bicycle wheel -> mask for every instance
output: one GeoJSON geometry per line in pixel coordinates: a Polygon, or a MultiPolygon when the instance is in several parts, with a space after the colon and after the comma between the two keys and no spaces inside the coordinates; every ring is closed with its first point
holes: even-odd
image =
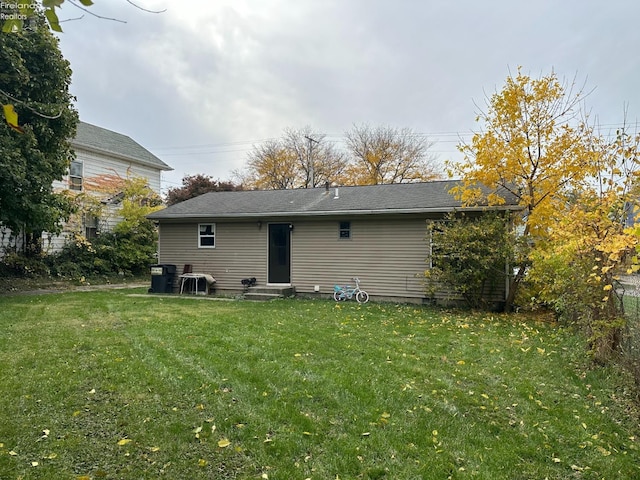
{"type": "Polygon", "coordinates": [[[367,292],[363,290],[360,290],[356,295],[356,299],[358,303],[367,303],[369,300],[369,296],[367,292]]]}
{"type": "Polygon", "coordinates": [[[346,297],[343,291],[334,291],[333,296],[334,300],[337,302],[346,300],[346,297]]]}

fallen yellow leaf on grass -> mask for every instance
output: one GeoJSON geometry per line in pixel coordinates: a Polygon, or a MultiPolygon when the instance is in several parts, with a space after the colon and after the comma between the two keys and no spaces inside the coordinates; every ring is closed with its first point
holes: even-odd
{"type": "Polygon", "coordinates": [[[224,448],[229,446],[231,443],[228,439],[224,438],[218,441],[218,445],[220,448],[224,448]]]}
{"type": "Polygon", "coordinates": [[[119,446],[123,446],[131,442],[133,440],[127,439],[122,439],[117,442],[117,443],[119,446]]]}

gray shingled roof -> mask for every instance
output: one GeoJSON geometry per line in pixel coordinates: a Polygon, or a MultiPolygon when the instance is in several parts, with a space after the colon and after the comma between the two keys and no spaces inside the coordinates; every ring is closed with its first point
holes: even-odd
{"type": "Polygon", "coordinates": [[[73,147],[83,147],[91,150],[109,153],[118,157],[155,167],[161,170],[173,170],[172,168],[128,136],[103,128],[83,122],[79,122],[77,128],[76,136],[71,142],[73,147]]]}
{"type": "MultiPolygon", "coordinates": [[[[458,181],[437,181],[435,182],[363,186],[331,187],[328,194],[324,188],[306,189],[237,191],[229,192],[210,192],[174,205],[149,215],[153,220],[166,220],[208,218],[235,218],[269,216],[274,217],[288,217],[354,214],[415,213],[446,212],[462,206],[449,192],[458,181]]],[[[514,208],[515,202],[509,202],[501,208],[514,208]]]]}

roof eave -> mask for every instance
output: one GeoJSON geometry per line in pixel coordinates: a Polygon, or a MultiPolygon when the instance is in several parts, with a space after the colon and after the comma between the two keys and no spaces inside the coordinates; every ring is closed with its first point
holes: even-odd
{"type": "Polygon", "coordinates": [[[119,153],[89,145],[73,140],[70,145],[75,148],[82,149],[95,153],[102,154],[106,154],[117,159],[135,163],[154,168],[161,171],[173,171],[174,169],[160,160],[158,159],[161,164],[156,163],[136,157],[125,155],[119,153]]]}
{"type": "Polygon", "coordinates": [[[353,210],[320,211],[304,212],[258,212],[215,214],[205,214],[201,213],[185,214],[176,213],[172,214],[162,215],[162,211],[156,212],[147,217],[153,220],[187,220],[210,219],[248,219],[269,217],[272,218],[298,218],[321,217],[356,215],[374,215],[417,214],[449,213],[455,211],[476,212],[488,210],[494,210],[515,211],[523,209],[518,205],[501,205],[497,206],[485,206],[463,207],[457,206],[426,208],[404,209],[387,209],[353,210]]]}

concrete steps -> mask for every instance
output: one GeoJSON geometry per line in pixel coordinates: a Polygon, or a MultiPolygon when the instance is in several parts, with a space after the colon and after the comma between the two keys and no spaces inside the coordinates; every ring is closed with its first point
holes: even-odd
{"type": "Polygon", "coordinates": [[[245,300],[267,301],[279,298],[285,298],[295,296],[295,287],[250,287],[244,295],[245,300]]]}

